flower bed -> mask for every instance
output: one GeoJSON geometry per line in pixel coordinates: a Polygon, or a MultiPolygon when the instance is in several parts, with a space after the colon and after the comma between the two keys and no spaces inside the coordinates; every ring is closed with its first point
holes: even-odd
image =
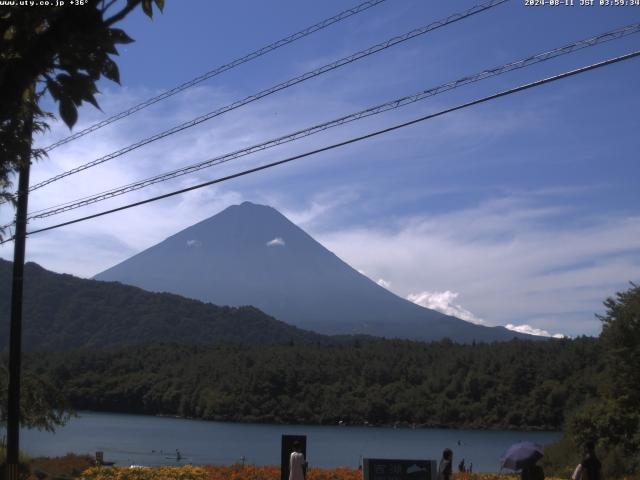
{"type": "MultiPolygon", "coordinates": [[[[276,466],[255,466],[251,465],[213,466],[209,465],[198,467],[191,466],[175,467],[136,467],[132,468],[120,467],[93,467],[84,471],[81,476],[81,480],[280,480],[280,468],[276,466]]],[[[362,480],[362,471],[357,469],[341,467],[332,469],[311,468],[308,473],[307,480],[362,480]]],[[[452,480],[518,480],[520,477],[494,474],[455,474],[452,480]]],[[[545,480],[561,480],[548,478],[545,480]]]]}
{"type": "Polygon", "coordinates": [[[166,466],[158,467],[92,467],[84,471],[80,477],[83,480],[206,480],[210,478],[209,473],[204,468],[187,465],[182,467],[170,467],[166,466]]]}

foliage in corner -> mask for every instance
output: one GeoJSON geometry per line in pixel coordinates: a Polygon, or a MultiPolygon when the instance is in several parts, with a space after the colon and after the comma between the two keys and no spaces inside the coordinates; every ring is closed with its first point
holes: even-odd
{"type": "MultiPolygon", "coordinates": [[[[16,196],[10,192],[12,176],[23,166],[46,154],[43,150],[32,149],[32,135],[48,129],[47,120],[54,117],[40,108],[39,102],[48,92],[59,107],[60,116],[71,129],[78,119],[78,107],[87,102],[99,108],[95,96],[98,92],[96,83],[103,77],[119,83],[119,70],[112,57],[118,55],[117,45],[133,41],[123,30],[113,27],[140,5],[147,16],[153,15],[153,0],[88,0],[82,5],[48,6],[0,5],[0,202],[15,202],[16,196]]],[[[49,383],[39,377],[28,377],[23,380],[24,386],[21,419],[24,425],[52,430],[55,426],[62,425],[68,417],[62,398],[49,383]]],[[[6,375],[0,375],[0,396],[6,396],[6,375]]],[[[164,8],[164,0],[154,0],[159,11],[164,8]]],[[[3,421],[7,411],[0,410],[3,421]]],[[[4,231],[4,226],[0,231],[0,240],[4,231]]]]}
{"type": "Polygon", "coordinates": [[[607,309],[606,315],[599,317],[603,324],[601,339],[606,349],[611,381],[609,393],[621,407],[635,410],[637,412],[640,408],[640,287],[632,283],[630,289],[616,294],[615,298],[609,298],[603,303],[607,309]]]}
{"type": "MultiPolygon", "coordinates": [[[[151,0],[127,0],[120,10],[112,15],[106,13],[116,3],[90,0],[87,5],[76,8],[61,7],[47,8],[4,8],[0,16],[0,38],[2,65],[0,69],[1,111],[3,118],[15,115],[17,106],[23,102],[25,94],[35,82],[41,83],[58,103],[60,116],[70,128],[77,122],[77,108],[85,101],[99,108],[95,95],[98,91],[95,83],[103,76],[115,82],[120,83],[118,66],[111,57],[118,55],[117,45],[134,42],[124,31],[113,26],[139,5],[150,18],[153,13],[151,0]]],[[[154,0],[160,11],[164,6],[164,0],[154,0]]]]}
{"type": "MultiPolygon", "coordinates": [[[[113,26],[140,5],[145,14],[152,17],[153,9],[151,0],[89,0],[83,6],[38,7],[0,6],[0,196],[9,201],[14,197],[6,191],[11,187],[11,175],[24,162],[44,155],[43,151],[31,151],[31,133],[48,129],[46,122],[52,116],[42,111],[37,104],[47,92],[58,103],[60,116],[71,129],[78,119],[78,107],[85,101],[99,108],[95,96],[98,92],[96,82],[103,77],[119,83],[119,70],[112,57],[118,55],[117,45],[129,43],[133,41],[125,32],[113,26]]],[[[162,11],[165,0],[155,0],[156,7],[162,11]]]]}
{"type": "Polygon", "coordinates": [[[631,288],[605,300],[606,314],[598,317],[602,322],[603,327],[600,339],[606,370],[600,385],[599,396],[589,401],[568,418],[565,428],[566,439],[554,448],[565,448],[570,442],[578,453],[588,440],[592,440],[597,442],[603,465],[604,477],[623,477],[638,471],[640,467],[640,287],[632,283],[631,288]]]}

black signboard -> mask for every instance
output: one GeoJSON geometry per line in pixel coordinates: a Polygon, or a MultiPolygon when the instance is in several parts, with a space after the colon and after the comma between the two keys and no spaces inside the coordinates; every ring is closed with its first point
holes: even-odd
{"type": "Polygon", "coordinates": [[[290,456],[293,451],[293,442],[298,441],[305,459],[307,459],[306,440],[306,435],[282,435],[281,452],[281,480],[288,480],[289,476],[289,468],[290,456]]]}
{"type": "Polygon", "coordinates": [[[438,463],[434,460],[385,459],[373,459],[365,458],[363,461],[363,474],[364,480],[436,480],[436,464],[438,463]]]}

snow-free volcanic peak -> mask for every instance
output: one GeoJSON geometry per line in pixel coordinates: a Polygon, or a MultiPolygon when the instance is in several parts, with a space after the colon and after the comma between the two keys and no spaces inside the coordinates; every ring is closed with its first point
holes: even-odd
{"type": "Polygon", "coordinates": [[[361,333],[418,340],[437,340],[447,337],[460,342],[503,340],[527,336],[498,327],[479,326],[417,305],[395,295],[352,268],[272,207],[246,202],[226,208],[218,214],[187,228],[96,276],[100,280],[121,282],[152,291],[166,291],[220,305],[253,305],[281,320],[300,327],[327,334],[361,333]]]}

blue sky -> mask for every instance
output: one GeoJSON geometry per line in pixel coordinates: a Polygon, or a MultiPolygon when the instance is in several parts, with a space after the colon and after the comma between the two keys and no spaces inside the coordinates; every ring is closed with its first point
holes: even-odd
{"type": "MultiPolygon", "coordinates": [[[[598,335],[602,299],[640,280],[640,195],[638,191],[640,132],[638,84],[640,61],[636,59],[485,104],[289,165],[115,215],[32,236],[28,241],[28,258],[56,271],[89,277],[232,204],[246,200],[273,205],[350,264],[399,295],[475,322],[571,335],[598,335]]],[[[640,21],[640,7],[587,6],[524,6],[524,1],[515,0],[407,42],[254,103],[38,191],[29,200],[33,211],[209,158],[533,54],[640,21]]],[[[105,113],[84,107],[77,130],[358,3],[343,1],[214,2],[168,0],[164,14],[150,20],[136,12],[121,25],[137,42],[122,47],[119,62],[123,87],[104,81],[99,101],[105,113]]],[[[33,183],[367,47],[475,5],[472,1],[389,0],[376,7],[217,77],[146,110],[56,150],[32,170],[33,183]]],[[[639,48],[640,34],[635,35],[454,90],[412,105],[87,208],[32,223],[37,228],[158,194],[341,140],[639,48]]],[[[70,132],[58,122],[38,144],[46,145],[70,132]]],[[[11,259],[12,246],[3,246],[0,255],[11,259]]],[[[7,208],[0,215],[9,220],[7,208]]]]}

